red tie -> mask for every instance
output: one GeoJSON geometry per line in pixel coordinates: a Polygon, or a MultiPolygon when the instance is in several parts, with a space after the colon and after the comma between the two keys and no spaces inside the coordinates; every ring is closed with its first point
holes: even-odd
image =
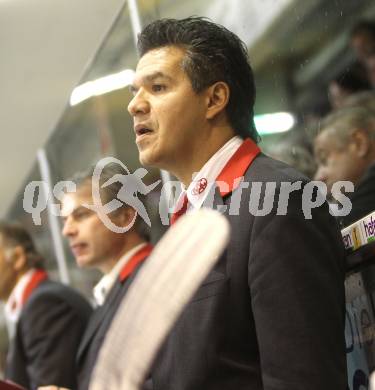
{"type": "Polygon", "coordinates": [[[181,198],[176,206],[175,210],[171,217],[171,225],[173,225],[177,220],[180,217],[184,214],[186,213],[188,205],[188,198],[186,192],[185,192],[182,198],[181,198]]]}

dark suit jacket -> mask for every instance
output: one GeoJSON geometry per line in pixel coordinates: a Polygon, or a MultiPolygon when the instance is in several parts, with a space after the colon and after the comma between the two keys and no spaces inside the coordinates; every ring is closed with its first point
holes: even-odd
{"type": "Polygon", "coordinates": [[[78,378],[78,390],[86,390],[88,389],[91,376],[93,370],[101,347],[107,332],[120,304],[136,274],[134,271],[130,276],[123,281],[118,279],[110,291],[103,305],[97,308],[94,312],[84,335],[77,354],[78,378]]]}
{"type": "Polygon", "coordinates": [[[361,180],[355,188],[355,190],[350,197],[352,204],[352,209],[348,216],[343,218],[343,226],[347,226],[355,222],[369,214],[375,210],[375,164],[371,165],[361,180]]]}
{"type": "Polygon", "coordinates": [[[35,389],[39,386],[53,384],[72,389],[76,389],[76,368],[73,356],[76,355],[80,340],[92,311],[91,307],[85,299],[72,289],[60,283],[47,280],[41,283],[33,292],[23,308],[17,326],[15,339],[11,342],[7,360],[6,377],[28,389],[35,389]]]}
{"type": "MultiPolygon", "coordinates": [[[[222,197],[216,189],[214,207],[226,207],[225,213],[231,225],[231,239],[229,245],[217,264],[184,311],[157,356],[152,370],[153,390],[345,390],[347,381],[344,330],[344,252],[336,221],[329,215],[327,204],[312,211],[313,219],[306,220],[302,211],[302,191],[295,191],[290,196],[287,215],[277,216],[275,204],[269,216],[254,216],[249,213],[250,189],[243,189],[238,215],[229,215],[229,205],[240,195],[241,187],[222,197]]],[[[286,165],[260,154],[245,173],[245,182],[275,182],[276,192],[280,189],[282,182],[308,181],[305,177],[286,165]]],[[[261,199],[266,202],[269,198],[262,193],[261,199]]]]}

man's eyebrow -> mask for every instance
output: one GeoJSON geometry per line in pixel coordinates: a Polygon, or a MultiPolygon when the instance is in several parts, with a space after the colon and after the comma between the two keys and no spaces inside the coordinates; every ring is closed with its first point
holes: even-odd
{"type": "Polygon", "coordinates": [[[168,81],[172,80],[172,77],[163,73],[159,71],[158,71],[151,74],[141,77],[137,79],[135,78],[130,86],[129,86],[131,90],[136,90],[139,83],[146,82],[151,82],[158,78],[162,78],[168,80],[168,81]]]}
{"type": "Polygon", "coordinates": [[[78,212],[82,211],[83,210],[89,210],[88,208],[83,205],[80,205],[78,206],[73,209],[66,215],[61,215],[61,218],[66,218],[70,215],[74,215],[78,212]]]}
{"type": "Polygon", "coordinates": [[[154,81],[157,78],[163,78],[168,80],[172,80],[172,77],[163,73],[159,71],[154,73],[153,73],[144,77],[144,80],[148,82],[154,81]]]}

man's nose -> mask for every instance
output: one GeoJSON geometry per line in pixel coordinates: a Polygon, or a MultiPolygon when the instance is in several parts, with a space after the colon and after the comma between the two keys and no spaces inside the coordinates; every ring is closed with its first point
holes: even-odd
{"type": "Polygon", "coordinates": [[[314,176],[314,180],[318,181],[322,181],[322,182],[326,183],[327,179],[327,177],[326,170],[324,168],[320,167],[318,167],[314,176]]]}
{"type": "Polygon", "coordinates": [[[75,225],[69,218],[65,220],[62,231],[63,236],[67,237],[71,237],[77,234],[77,230],[75,225]]]}
{"type": "Polygon", "coordinates": [[[128,105],[128,111],[130,115],[134,117],[141,114],[145,114],[149,112],[149,103],[147,100],[140,91],[133,97],[133,98],[128,105]]]}

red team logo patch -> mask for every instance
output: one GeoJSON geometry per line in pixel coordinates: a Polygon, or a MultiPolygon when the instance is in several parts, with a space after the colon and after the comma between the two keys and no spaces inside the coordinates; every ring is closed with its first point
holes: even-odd
{"type": "Polygon", "coordinates": [[[201,178],[200,180],[196,182],[195,186],[192,191],[193,196],[194,195],[198,195],[202,193],[206,189],[207,185],[207,179],[205,178],[201,178]]]}

